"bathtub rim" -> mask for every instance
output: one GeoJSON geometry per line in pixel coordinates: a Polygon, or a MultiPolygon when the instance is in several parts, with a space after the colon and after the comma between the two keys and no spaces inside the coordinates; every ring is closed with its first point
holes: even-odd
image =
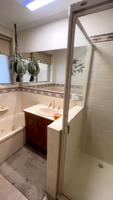
{"type": "Polygon", "coordinates": [[[24,130],[24,127],[21,127],[19,128],[14,131],[10,132],[4,136],[2,137],[0,137],[0,143],[1,143],[6,140],[10,138],[14,135],[18,133],[23,130],[24,130]]]}

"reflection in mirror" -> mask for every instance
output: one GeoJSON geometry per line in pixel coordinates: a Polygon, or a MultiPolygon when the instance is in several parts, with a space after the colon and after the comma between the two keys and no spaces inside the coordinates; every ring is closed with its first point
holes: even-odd
{"type": "MultiPolygon", "coordinates": [[[[57,93],[57,97],[64,97],[65,74],[66,72],[66,53],[67,55],[66,49],[58,49],[60,50],[55,50],[43,52],[35,52],[34,55],[35,58],[39,64],[40,69],[40,73],[36,76],[34,81],[33,84],[29,83],[29,75],[28,73],[24,75],[24,82],[23,86],[25,87],[29,87],[36,90],[48,92],[57,93]],[[38,62],[40,59],[40,63],[38,62]],[[47,62],[47,64],[44,63],[47,62]]],[[[82,101],[82,97],[83,91],[82,93],[83,88],[85,72],[85,62],[87,50],[87,41],[84,41],[83,45],[81,47],[81,43],[77,43],[77,46],[74,47],[74,58],[76,61],[76,63],[73,62],[71,88],[71,97],[74,93],[75,94],[79,95],[80,98],[75,100],[78,101],[78,100],[82,101]]],[[[27,63],[30,56],[30,53],[24,53],[23,56],[27,63]]],[[[78,33],[79,37],[79,42],[82,36],[83,37],[80,33],[80,30],[77,28],[78,33]]],[[[78,37],[77,40],[78,42],[78,37]]]]}

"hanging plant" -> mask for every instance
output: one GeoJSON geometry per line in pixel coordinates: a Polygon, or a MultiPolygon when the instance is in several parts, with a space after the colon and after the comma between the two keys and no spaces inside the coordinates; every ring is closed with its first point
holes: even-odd
{"type": "Polygon", "coordinates": [[[30,80],[30,81],[34,81],[35,79],[34,78],[40,71],[39,65],[35,58],[32,57],[32,52],[31,55],[31,60],[28,64],[28,68],[27,69],[30,75],[31,75],[30,80]]]}
{"type": "Polygon", "coordinates": [[[11,59],[9,63],[9,67],[11,74],[15,74],[15,73],[17,74],[16,81],[18,82],[23,81],[23,76],[26,72],[27,66],[24,61],[22,57],[22,55],[20,55],[18,46],[17,37],[16,24],[14,24],[15,34],[15,53],[14,55],[11,59]]]}
{"type": "Polygon", "coordinates": [[[9,65],[10,70],[11,74],[15,75],[14,74],[16,73],[17,74],[16,79],[17,82],[23,81],[23,76],[26,72],[27,66],[22,58],[22,55],[18,55],[17,58],[14,54],[13,58],[11,58],[9,65]]]}

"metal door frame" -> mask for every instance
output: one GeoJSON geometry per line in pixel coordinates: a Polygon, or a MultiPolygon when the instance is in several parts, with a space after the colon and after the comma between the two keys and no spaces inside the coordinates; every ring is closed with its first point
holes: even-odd
{"type": "MultiPolygon", "coordinates": [[[[103,2],[103,0],[95,0],[87,0],[87,4],[81,9],[81,8],[80,4],[86,1],[81,1],[70,6],[68,14],[69,19],[68,34],[67,56],[66,67],[65,87],[64,94],[64,99],[63,118],[63,124],[61,140],[61,151],[59,169],[59,173],[58,192],[57,199],[61,200],[65,200],[68,199],[64,196],[63,191],[63,181],[64,173],[65,159],[66,145],[68,133],[68,116],[69,106],[70,92],[71,74],[72,65],[73,51],[74,47],[73,46],[74,42],[75,26],[77,24],[78,18],[79,17],[98,12],[113,8],[113,2],[112,0],[108,0],[103,2]]],[[[89,43],[89,37],[87,37],[86,32],[80,23],[79,21],[80,28],[82,27],[82,31],[84,35],[88,41],[89,43]]]]}

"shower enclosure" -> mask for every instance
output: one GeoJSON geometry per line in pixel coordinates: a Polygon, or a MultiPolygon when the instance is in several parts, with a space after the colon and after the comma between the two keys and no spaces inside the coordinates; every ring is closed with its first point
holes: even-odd
{"type": "MultiPolygon", "coordinates": [[[[83,25],[84,23],[83,17],[90,17],[97,12],[97,16],[103,14],[104,17],[105,15],[104,11],[113,13],[113,1],[108,1],[98,0],[94,2],[93,0],[87,0],[87,5],[84,1],[71,5],[69,11],[69,30],[68,37],[67,60],[67,64],[65,88],[64,106],[63,123],[63,127],[61,145],[60,170],[59,175],[58,194],[57,198],[60,200],[66,199],[75,200],[93,200],[97,199],[104,200],[113,199],[113,192],[112,188],[113,184],[113,154],[112,156],[113,148],[113,103],[113,95],[111,98],[109,93],[113,91],[111,84],[113,77],[113,40],[109,37],[110,33],[103,35],[107,35],[106,39],[104,38],[102,42],[100,37],[90,37],[83,25]],[[70,100],[80,100],[75,96],[70,96],[70,88],[76,86],[76,82],[77,74],[79,75],[79,80],[83,83],[82,88],[82,101],[78,101],[73,108],[69,111],[70,100]],[[80,61],[75,47],[76,47],[78,42],[81,42],[81,47],[84,52],[84,59],[80,61]]],[[[93,23],[90,28],[92,30],[93,23]]],[[[98,24],[98,18],[96,22],[98,24]]],[[[101,24],[97,25],[101,27],[101,24]]]]}

